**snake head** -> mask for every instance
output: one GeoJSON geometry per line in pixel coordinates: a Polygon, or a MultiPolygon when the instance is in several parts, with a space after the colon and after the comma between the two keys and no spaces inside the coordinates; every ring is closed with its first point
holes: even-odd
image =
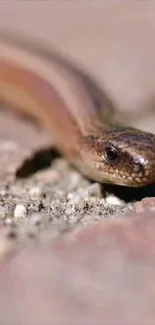
{"type": "Polygon", "coordinates": [[[119,129],[111,132],[107,132],[102,136],[90,136],[84,137],[80,147],[83,158],[88,169],[91,174],[93,179],[104,183],[108,183],[134,187],[138,187],[150,184],[155,182],[155,135],[132,128],[128,129],[119,129]]]}

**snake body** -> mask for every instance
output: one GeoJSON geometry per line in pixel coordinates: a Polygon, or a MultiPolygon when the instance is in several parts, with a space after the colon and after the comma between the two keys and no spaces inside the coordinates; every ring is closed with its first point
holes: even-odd
{"type": "Polygon", "coordinates": [[[113,125],[106,120],[104,116],[103,111],[108,108],[108,102],[104,94],[100,92],[96,86],[92,84],[90,79],[85,77],[81,72],[74,68],[64,59],[52,52],[48,52],[44,49],[35,46],[31,46],[24,41],[0,36],[0,98],[18,111],[26,113],[34,117],[43,125],[48,128],[51,132],[57,148],[83,174],[94,180],[105,183],[110,183],[131,186],[142,186],[155,182],[155,135],[132,128],[113,125]]]}

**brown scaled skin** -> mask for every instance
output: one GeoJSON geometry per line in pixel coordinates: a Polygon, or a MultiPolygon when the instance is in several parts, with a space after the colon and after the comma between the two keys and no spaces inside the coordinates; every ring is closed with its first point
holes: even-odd
{"type": "Polygon", "coordinates": [[[93,136],[84,137],[81,140],[81,153],[86,161],[90,168],[92,167],[92,174],[97,168],[99,180],[104,180],[105,184],[106,183],[116,184],[125,186],[138,187],[150,184],[155,181],[155,137],[153,134],[145,132],[132,128],[121,129],[116,127],[114,131],[110,131],[101,136],[97,137],[93,136]],[[110,149],[114,149],[114,155],[109,159],[106,153],[107,148],[110,149]]]}

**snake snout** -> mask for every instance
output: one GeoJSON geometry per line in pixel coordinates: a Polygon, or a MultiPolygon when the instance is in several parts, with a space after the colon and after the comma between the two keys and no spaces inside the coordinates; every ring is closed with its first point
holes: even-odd
{"type": "Polygon", "coordinates": [[[155,145],[152,145],[152,142],[150,146],[147,144],[146,146],[145,144],[138,149],[137,156],[135,153],[134,160],[134,168],[133,168],[135,172],[135,180],[138,184],[139,182],[139,186],[148,185],[155,182],[155,145]]]}

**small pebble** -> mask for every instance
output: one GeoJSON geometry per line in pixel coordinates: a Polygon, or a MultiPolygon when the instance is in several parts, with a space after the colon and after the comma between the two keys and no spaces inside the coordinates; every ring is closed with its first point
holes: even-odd
{"type": "Polygon", "coordinates": [[[27,213],[27,211],[24,205],[20,204],[19,204],[17,205],[16,206],[14,212],[14,217],[18,219],[19,218],[25,218],[27,213]]]}
{"type": "Polygon", "coordinates": [[[41,189],[38,187],[34,187],[30,189],[29,194],[32,200],[35,200],[39,198],[43,197],[43,193],[41,189]]]}
{"type": "Polygon", "coordinates": [[[70,193],[67,195],[67,200],[71,200],[74,196],[74,194],[70,193]]]}
{"type": "Polygon", "coordinates": [[[72,172],[71,174],[70,185],[69,183],[69,188],[73,190],[76,188],[77,188],[78,185],[81,179],[81,175],[77,172],[72,172]]]}
{"type": "Polygon", "coordinates": [[[101,185],[98,183],[94,183],[92,184],[85,189],[81,191],[80,190],[80,194],[81,196],[86,198],[93,197],[101,198],[102,196],[101,185]]]}
{"type": "Polygon", "coordinates": [[[84,210],[87,206],[88,203],[82,198],[84,197],[79,196],[75,195],[77,196],[73,196],[69,201],[67,205],[66,214],[71,214],[72,212],[76,212],[76,210],[81,211],[79,210],[84,210]]]}
{"type": "Polygon", "coordinates": [[[106,201],[107,204],[112,205],[124,205],[124,202],[117,197],[113,195],[108,195],[105,201],[106,201]]]}

